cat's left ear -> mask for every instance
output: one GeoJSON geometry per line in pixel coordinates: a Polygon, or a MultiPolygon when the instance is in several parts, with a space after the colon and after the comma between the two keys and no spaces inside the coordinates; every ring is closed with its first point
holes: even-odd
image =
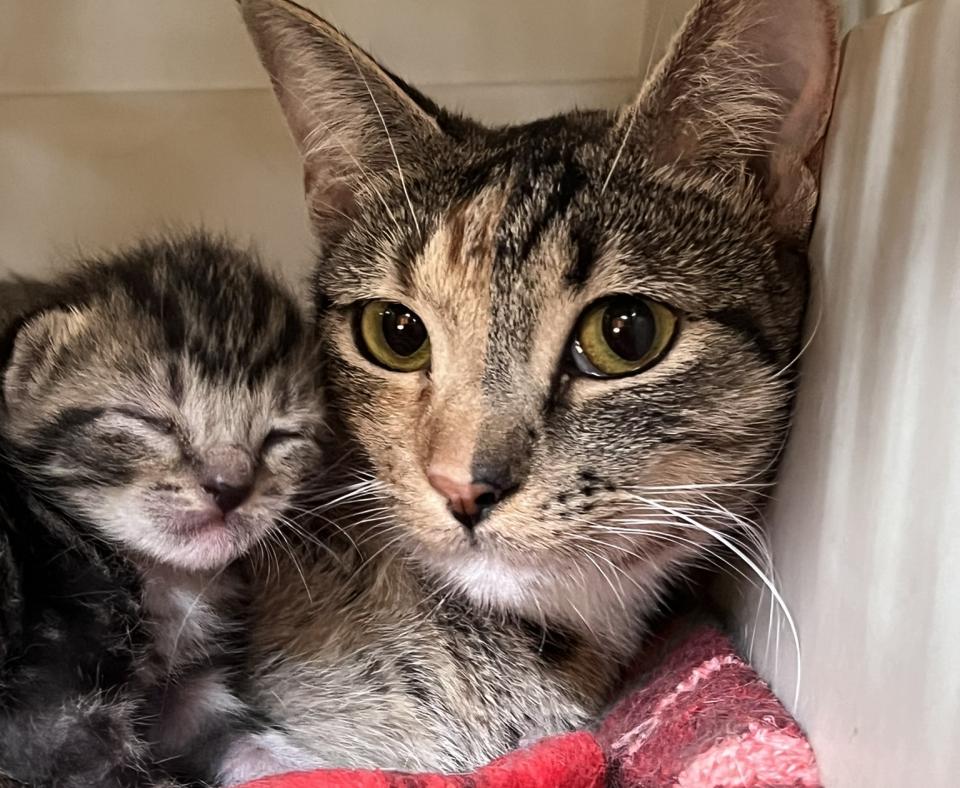
{"type": "MultiPolygon", "coordinates": [[[[376,189],[381,173],[393,173],[422,154],[424,142],[440,132],[435,119],[371,57],[330,24],[290,0],[239,0],[242,14],[303,159],[307,199],[314,229],[322,245],[341,235],[355,215],[357,193],[364,188],[376,189]]],[[[406,206],[398,205],[395,211],[402,213],[406,206]]]]}
{"type": "Polygon", "coordinates": [[[622,118],[621,130],[631,123],[655,163],[684,166],[719,174],[748,170],[760,175],[769,201],[774,228],[783,238],[805,239],[817,197],[820,160],[838,70],[839,52],[836,10],[831,0],[701,0],[688,16],[671,49],[622,118]]]}
{"type": "Polygon", "coordinates": [[[3,403],[8,407],[15,406],[28,399],[33,391],[46,380],[51,370],[51,364],[56,364],[60,348],[85,330],[88,323],[88,315],[76,309],[50,308],[32,313],[13,322],[6,331],[0,346],[0,389],[3,403]]]}

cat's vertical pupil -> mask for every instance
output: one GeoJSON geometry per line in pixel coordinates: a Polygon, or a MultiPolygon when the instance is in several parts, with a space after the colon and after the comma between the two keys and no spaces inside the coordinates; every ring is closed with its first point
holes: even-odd
{"type": "Polygon", "coordinates": [[[649,306],[643,300],[625,297],[612,300],[603,316],[603,336],[611,350],[626,361],[639,361],[648,353],[656,338],[656,321],[649,306]]]}
{"type": "Polygon", "coordinates": [[[424,325],[419,316],[408,308],[398,303],[391,303],[383,310],[382,321],[383,336],[390,348],[401,357],[409,356],[420,350],[427,338],[427,333],[424,325]]]}

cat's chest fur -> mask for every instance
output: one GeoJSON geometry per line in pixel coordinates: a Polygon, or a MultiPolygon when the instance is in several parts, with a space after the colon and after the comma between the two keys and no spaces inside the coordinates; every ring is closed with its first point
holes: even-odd
{"type": "Polygon", "coordinates": [[[296,568],[262,577],[253,598],[252,652],[255,671],[250,689],[301,748],[311,753],[309,766],[461,771],[482,764],[525,741],[582,725],[598,712],[618,673],[618,661],[600,642],[587,642],[581,633],[534,617],[506,616],[481,610],[446,586],[433,586],[401,561],[373,561],[358,567],[347,556],[335,561],[327,555],[299,556],[301,577],[296,568]]]}
{"type": "Polygon", "coordinates": [[[229,613],[241,594],[241,582],[231,570],[215,573],[193,573],[162,566],[149,566],[141,569],[142,591],[142,608],[151,639],[148,669],[161,674],[175,674],[195,664],[217,661],[225,655],[225,641],[234,629],[229,613]]]}

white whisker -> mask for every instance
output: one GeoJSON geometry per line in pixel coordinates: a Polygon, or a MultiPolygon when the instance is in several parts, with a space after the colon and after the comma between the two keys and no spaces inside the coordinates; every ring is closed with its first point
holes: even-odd
{"type": "Polygon", "coordinates": [[[366,90],[380,120],[385,133],[390,150],[397,168],[401,186],[411,214],[411,218],[417,230],[418,236],[422,241],[422,233],[410,195],[408,191],[405,179],[396,149],[383,114],[365,75],[357,62],[352,50],[348,50],[357,72],[364,84],[366,90]]]}
{"type": "Polygon", "coordinates": [[[643,503],[666,512],[678,518],[692,527],[708,535],[729,549],[748,566],[766,588],[781,611],[790,629],[794,642],[797,671],[795,690],[794,705],[798,704],[801,682],[801,651],[799,633],[794,619],[774,580],[763,571],[749,554],[738,545],[737,540],[714,528],[704,525],[688,514],[653,499],[638,496],[643,503]]]}

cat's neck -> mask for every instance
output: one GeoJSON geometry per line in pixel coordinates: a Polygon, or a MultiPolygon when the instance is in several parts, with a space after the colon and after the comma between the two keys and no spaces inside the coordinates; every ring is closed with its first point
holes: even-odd
{"type": "Polygon", "coordinates": [[[206,572],[189,571],[154,562],[140,562],[138,568],[141,576],[143,612],[152,632],[153,650],[162,674],[187,664],[192,664],[208,658],[231,627],[232,621],[229,614],[240,598],[241,583],[233,568],[206,572]]]}
{"type": "Polygon", "coordinates": [[[375,578],[386,587],[422,587],[424,596],[441,603],[445,597],[454,596],[473,607],[478,614],[504,620],[525,620],[547,628],[554,626],[575,634],[585,643],[594,643],[599,656],[621,662],[631,659],[646,631],[646,622],[656,612],[666,581],[665,572],[654,573],[647,565],[634,568],[600,568],[589,563],[570,566],[562,575],[510,566],[482,553],[441,563],[400,555],[388,539],[373,533],[361,533],[358,538],[346,540],[338,533],[330,543],[338,564],[348,568],[347,575],[355,582],[364,582],[364,577],[375,578]],[[366,572],[350,571],[362,567],[366,572]]]}
{"type": "Polygon", "coordinates": [[[340,524],[363,522],[366,513],[347,502],[328,511],[323,522],[316,525],[325,551],[353,582],[364,582],[364,578],[375,578],[386,587],[417,587],[421,580],[426,580],[424,595],[439,602],[451,591],[482,614],[529,621],[546,626],[553,624],[577,635],[585,642],[593,642],[604,655],[618,661],[628,660],[636,651],[646,631],[646,623],[656,612],[669,578],[670,562],[655,566],[642,561],[630,566],[609,566],[584,559],[554,572],[508,565],[478,549],[475,553],[440,562],[434,557],[401,555],[392,529],[385,532],[379,523],[347,528],[340,524]]]}

